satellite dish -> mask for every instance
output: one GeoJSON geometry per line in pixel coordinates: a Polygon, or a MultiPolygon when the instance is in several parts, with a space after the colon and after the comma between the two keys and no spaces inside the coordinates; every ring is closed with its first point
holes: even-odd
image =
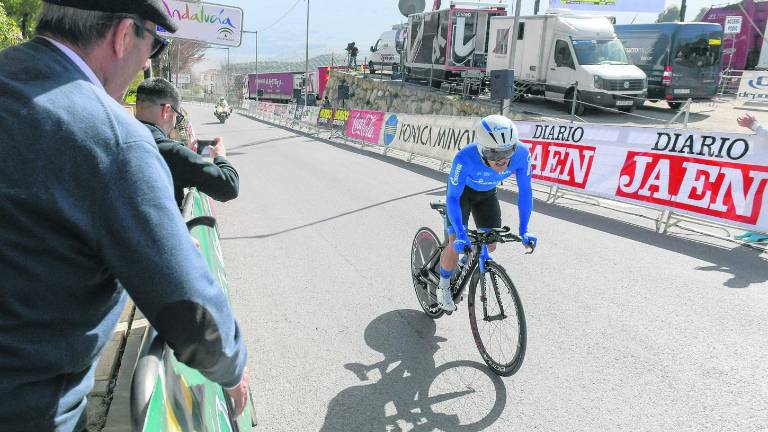
{"type": "Polygon", "coordinates": [[[425,10],[426,4],[425,0],[399,0],[399,9],[402,14],[406,17],[410,15],[422,12],[425,10]]]}

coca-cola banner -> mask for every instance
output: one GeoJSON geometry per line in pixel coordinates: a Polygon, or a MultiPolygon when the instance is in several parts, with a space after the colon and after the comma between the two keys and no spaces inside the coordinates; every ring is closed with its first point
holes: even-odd
{"type": "Polygon", "coordinates": [[[385,112],[361,110],[352,110],[349,115],[346,126],[346,135],[350,138],[359,140],[375,144],[379,144],[380,136],[385,115],[385,112]]]}

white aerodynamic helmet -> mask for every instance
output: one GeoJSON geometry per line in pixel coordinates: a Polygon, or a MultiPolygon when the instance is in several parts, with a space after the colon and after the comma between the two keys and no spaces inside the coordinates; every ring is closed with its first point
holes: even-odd
{"type": "Polygon", "coordinates": [[[513,121],[502,115],[489,115],[480,120],[475,127],[475,140],[478,149],[481,155],[485,160],[492,161],[508,158],[514,153],[518,139],[518,131],[513,121]]]}

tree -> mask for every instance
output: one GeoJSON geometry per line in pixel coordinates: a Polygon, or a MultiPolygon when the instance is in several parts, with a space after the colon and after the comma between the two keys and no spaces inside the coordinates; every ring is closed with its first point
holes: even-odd
{"type": "Polygon", "coordinates": [[[3,8],[3,4],[0,2],[0,50],[19,43],[22,41],[22,35],[20,30],[13,19],[8,16],[3,8]]]}
{"type": "Polygon", "coordinates": [[[193,66],[203,60],[207,45],[203,43],[189,40],[173,39],[170,45],[163,55],[157,59],[153,59],[152,65],[153,69],[153,76],[158,76],[168,78],[167,66],[169,65],[172,75],[178,72],[185,73],[191,72],[193,66]]]}
{"type": "Polygon", "coordinates": [[[673,22],[678,22],[680,14],[680,8],[676,5],[670,6],[661,13],[658,16],[656,23],[673,22]]]}
{"type": "Polygon", "coordinates": [[[41,0],[3,0],[3,4],[5,5],[8,14],[16,23],[21,31],[22,37],[25,39],[30,39],[34,31],[35,18],[40,10],[42,6],[41,0]]]}
{"type": "Polygon", "coordinates": [[[700,21],[701,21],[706,13],[710,10],[710,7],[703,7],[693,20],[697,22],[700,21]]]}

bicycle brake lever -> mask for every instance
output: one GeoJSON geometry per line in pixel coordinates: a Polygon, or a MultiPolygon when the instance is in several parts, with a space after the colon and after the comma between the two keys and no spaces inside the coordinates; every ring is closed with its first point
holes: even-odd
{"type": "Polygon", "coordinates": [[[534,253],[536,247],[533,242],[529,242],[529,244],[525,245],[524,246],[526,250],[525,254],[527,254],[529,255],[534,253]]]}

